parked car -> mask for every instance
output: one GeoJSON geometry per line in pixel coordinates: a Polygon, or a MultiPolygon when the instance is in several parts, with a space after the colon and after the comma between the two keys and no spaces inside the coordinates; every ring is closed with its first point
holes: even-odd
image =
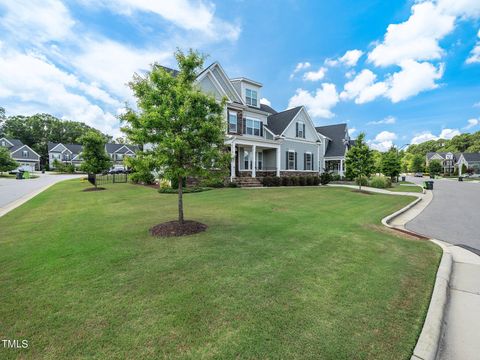
{"type": "Polygon", "coordinates": [[[419,172],[418,172],[414,174],[414,177],[423,177],[423,173],[419,172]]]}

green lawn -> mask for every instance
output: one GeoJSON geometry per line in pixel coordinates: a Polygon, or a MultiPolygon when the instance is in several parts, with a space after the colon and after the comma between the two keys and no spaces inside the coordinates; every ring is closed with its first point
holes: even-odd
{"type": "Polygon", "coordinates": [[[107,192],[81,192],[87,184],[72,180],[56,185],[0,219],[0,334],[2,339],[28,339],[30,346],[25,350],[0,349],[0,358],[65,359],[81,358],[112,359],[176,358],[189,359],[211,358],[220,359],[409,359],[423,325],[441,251],[431,243],[402,237],[380,226],[380,218],[408,204],[413,198],[353,192],[349,189],[328,187],[315,188],[224,189],[185,195],[186,217],[209,224],[207,232],[184,238],[153,238],[148,235],[148,227],[176,217],[176,195],[157,194],[154,189],[127,184],[107,185],[107,192]]]}
{"type": "Polygon", "coordinates": [[[419,186],[403,185],[407,183],[405,183],[403,184],[401,183],[397,185],[394,184],[392,188],[388,188],[387,190],[395,192],[407,192],[422,193],[423,191],[421,187],[419,186]]]}

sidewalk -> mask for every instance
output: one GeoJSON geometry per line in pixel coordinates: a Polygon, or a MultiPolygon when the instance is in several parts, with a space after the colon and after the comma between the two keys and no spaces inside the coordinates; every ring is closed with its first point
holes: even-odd
{"type": "MultiPolygon", "coordinates": [[[[421,357],[414,355],[411,359],[468,360],[480,359],[480,256],[460,246],[453,245],[439,240],[430,239],[443,249],[444,255],[451,256],[452,260],[452,267],[450,272],[440,268],[437,274],[437,281],[448,273],[443,290],[435,289],[432,297],[424,327],[415,351],[426,355],[421,357]],[[446,303],[445,308],[440,304],[446,303]]],[[[413,205],[387,217],[382,221],[386,226],[410,233],[414,232],[405,228],[405,224],[412,220],[428,206],[434,196],[432,191],[428,191],[424,194],[414,193],[394,193],[380,189],[361,187],[368,191],[378,193],[394,195],[410,195],[419,198],[413,205]]],[[[351,185],[331,185],[344,187],[359,188],[351,185]]]]}

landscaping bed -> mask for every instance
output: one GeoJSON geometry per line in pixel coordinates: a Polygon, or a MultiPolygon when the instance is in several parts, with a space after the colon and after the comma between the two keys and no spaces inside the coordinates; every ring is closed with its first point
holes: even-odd
{"type": "Polygon", "coordinates": [[[430,242],[409,239],[380,225],[381,218],[405,206],[413,198],[375,194],[367,196],[342,188],[324,187],[244,189],[221,189],[185,195],[185,218],[206,224],[209,230],[192,236],[160,238],[150,236],[149,229],[154,225],[176,219],[177,201],[175,196],[158,193],[155,189],[127,184],[104,185],[109,190],[88,194],[78,190],[90,186],[74,180],[57,184],[0,219],[0,332],[5,339],[29,339],[28,349],[0,349],[0,358],[54,358],[61,359],[84,358],[173,358],[262,359],[266,358],[359,359],[409,359],[423,325],[441,252],[430,242]]]}

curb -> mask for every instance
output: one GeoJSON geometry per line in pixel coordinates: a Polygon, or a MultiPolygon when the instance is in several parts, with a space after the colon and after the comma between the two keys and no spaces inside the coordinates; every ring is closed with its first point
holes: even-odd
{"type": "Polygon", "coordinates": [[[412,355],[411,360],[435,360],[438,352],[442,334],[446,309],[448,301],[448,292],[452,270],[452,255],[444,250],[440,264],[438,269],[434,286],[426,318],[420,335],[412,355]]]}
{"type": "MultiPolygon", "coordinates": [[[[453,259],[451,253],[446,249],[435,242],[433,238],[429,240],[442,248],[443,254],[437,271],[433,290],[431,296],[430,302],[424,324],[410,360],[435,360],[438,352],[443,331],[443,328],[448,299],[449,288],[453,265],[453,259]]],[[[395,227],[389,224],[395,218],[409,210],[423,200],[420,196],[418,198],[403,208],[392,214],[382,219],[382,224],[389,228],[393,229],[424,239],[429,239],[429,238],[406,229],[402,225],[402,228],[395,227]]]]}

